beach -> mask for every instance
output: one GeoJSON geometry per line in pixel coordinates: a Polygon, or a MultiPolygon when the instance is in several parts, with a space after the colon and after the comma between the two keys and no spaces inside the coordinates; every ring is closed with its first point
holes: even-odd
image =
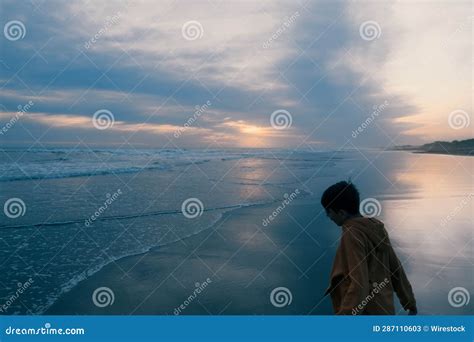
{"type": "Polygon", "coordinates": [[[330,302],[323,297],[334,251],[338,237],[338,228],[327,226],[327,235],[321,235],[319,221],[314,221],[304,229],[319,209],[309,204],[288,207],[288,215],[280,215],[270,226],[264,227],[260,224],[263,217],[274,209],[271,205],[240,209],[225,215],[214,227],[199,234],[167,246],[160,247],[145,254],[125,258],[109,265],[86,281],[81,283],[57,302],[47,313],[56,314],[212,314],[300,314],[304,312],[312,312],[316,314],[331,314],[330,302]],[[115,298],[114,304],[100,309],[89,300],[95,289],[105,285],[114,292],[115,298]],[[276,286],[289,288],[292,295],[292,303],[279,309],[270,303],[270,293],[276,286]],[[187,304],[188,298],[205,281],[209,282],[205,289],[187,304]],[[298,221],[293,221],[289,215],[298,217],[298,221]],[[186,306],[179,311],[181,305],[186,306]]]}
{"type": "MultiPolygon", "coordinates": [[[[174,151],[82,151],[56,150],[37,153],[23,167],[30,177],[22,177],[8,172],[10,165],[4,165],[2,189],[12,197],[22,198],[26,205],[26,215],[0,222],[0,234],[5,247],[2,252],[0,269],[4,275],[0,296],[8,305],[3,313],[23,314],[212,315],[270,314],[319,315],[333,314],[330,302],[324,294],[341,230],[326,217],[319,202],[322,191],[334,182],[350,178],[359,187],[362,199],[375,199],[378,218],[385,222],[393,244],[413,286],[421,314],[472,314],[472,305],[451,306],[448,295],[453,288],[463,287],[472,293],[472,158],[387,151],[278,151],[272,150],[174,151]],[[17,287],[29,283],[18,299],[10,300],[17,287]],[[182,211],[185,203],[193,203],[189,212],[182,211]],[[96,164],[90,158],[98,155],[96,164]]],[[[398,314],[404,314],[397,302],[398,314]]]]}

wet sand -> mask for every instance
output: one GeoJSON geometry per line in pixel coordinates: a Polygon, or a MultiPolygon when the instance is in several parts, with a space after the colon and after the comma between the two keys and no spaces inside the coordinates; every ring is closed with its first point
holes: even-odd
{"type": "MultiPolygon", "coordinates": [[[[46,314],[214,314],[321,314],[332,314],[329,298],[322,298],[341,231],[320,212],[319,195],[325,186],[341,178],[341,170],[358,170],[357,160],[340,161],[340,167],[333,167],[327,175],[312,178],[307,183],[313,195],[299,196],[266,227],[261,224],[278,206],[278,202],[241,208],[227,212],[213,227],[185,239],[153,249],[147,253],[119,259],[82,281],[62,296],[47,310],[46,314]],[[94,304],[93,292],[104,287],[109,288],[114,297],[113,304],[102,307],[94,304]],[[291,294],[291,303],[281,306],[272,304],[270,297],[273,290],[284,286],[291,294]]],[[[467,293],[473,293],[472,252],[472,158],[442,155],[388,152],[377,161],[377,169],[369,169],[356,180],[363,198],[374,197],[380,201],[380,219],[385,223],[396,251],[412,284],[418,304],[419,314],[434,315],[452,315],[473,314],[472,300],[453,305],[452,291],[459,289],[467,293]]],[[[397,314],[404,314],[395,298],[397,314]]],[[[162,225],[164,221],[157,219],[151,222],[162,225]]],[[[174,224],[175,229],[180,229],[180,224],[174,224]]]]}
{"type": "Polygon", "coordinates": [[[50,307],[46,314],[247,314],[332,314],[329,299],[323,297],[340,231],[321,216],[317,218],[320,208],[304,200],[288,207],[265,228],[261,221],[275,209],[274,204],[243,208],[226,213],[214,227],[194,236],[140,255],[128,257],[111,264],[79,284],[50,307]],[[292,297],[291,304],[281,307],[273,306],[270,300],[270,293],[277,287],[289,288],[292,297]],[[113,304],[103,307],[96,306],[92,299],[94,291],[101,287],[108,287],[113,291],[114,299],[113,304]],[[205,283],[205,288],[198,294],[194,291],[205,283]],[[193,293],[196,297],[188,300],[193,293]]]}

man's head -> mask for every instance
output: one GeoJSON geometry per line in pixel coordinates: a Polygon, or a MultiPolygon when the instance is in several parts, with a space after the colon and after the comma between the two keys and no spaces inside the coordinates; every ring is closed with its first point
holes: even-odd
{"type": "Polygon", "coordinates": [[[321,198],[321,204],[325,209],[328,216],[333,222],[340,226],[344,223],[344,221],[353,216],[359,215],[359,209],[360,201],[359,192],[353,184],[345,181],[341,181],[327,188],[324,192],[321,198]]]}

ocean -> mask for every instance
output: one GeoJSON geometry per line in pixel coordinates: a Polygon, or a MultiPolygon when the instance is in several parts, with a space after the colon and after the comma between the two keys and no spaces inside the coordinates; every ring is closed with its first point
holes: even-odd
{"type": "MultiPolygon", "coordinates": [[[[3,314],[42,314],[65,293],[112,262],[180,241],[213,227],[225,214],[235,210],[273,203],[277,206],[286,199],[309,202],[320,209],[319,198],[325,187],[337,181],[351,179],[359,188],[363,199],[370,199],[376,214],[385,222],[415,289],[422,314],[455,314],[472,313],[472,306],[450,306],[447,297],[450,289],[461,286],[472,293],[473,183],[473,157],[419,154],[373,150],[316,151],[310,150],[299,151],[268,149],[183,150],[50,148],[46,149],[3,149],[0,164],[0,201],[5,207],[0,219],[0,273],[0,307],[3,314]]],[[[321,275],[321,282],[327,282],[326,275],[321,275]]],[[[325,216],[321,209],[318,215],[325,216]]],[[[265,225],[263,216],[260,224],[265,225]]]]}

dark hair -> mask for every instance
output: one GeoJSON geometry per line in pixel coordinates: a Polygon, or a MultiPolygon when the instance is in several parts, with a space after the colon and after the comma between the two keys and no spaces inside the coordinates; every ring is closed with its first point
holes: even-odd
{"type": "Polygon", "coordinates": [[[339,210],[344,210],[353,215],[358,214],[359,212],[360,199],[358,190],[351,182],[341,181],[327,188],[324,192],[321,198],[321,203],[327,212],[330,208],[331,209],[337,212],[339,210]]]}

